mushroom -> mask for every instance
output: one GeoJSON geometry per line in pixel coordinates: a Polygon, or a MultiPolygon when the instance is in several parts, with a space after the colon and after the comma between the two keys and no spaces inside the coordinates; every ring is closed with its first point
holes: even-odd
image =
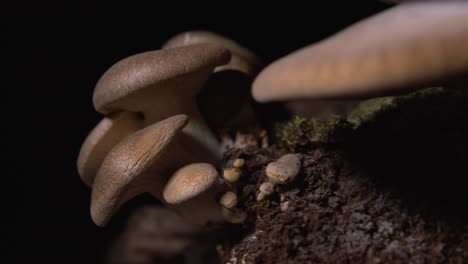
{"type": "Polygon", "coordinates": [[[419,88],[440,84],[452,78],[468,74],[468,11],[468,2],[460,1],[409,1],[357,23],[329,38],[295,52],[271,64],[260,73],[253,85],[253,97],[260,102],[297,99],[362,98],[400,93],[419,88]]]}
{"type": "Polygon", "coordinates": [[[164,186],[171,173],[184,164],[191,162],[204,151],[203,149],[193,149],[189,153],[184,146],[188,136],[180,132],[186,125],[189,118],[185,115],[176,115],[140,130],[125,138],[110,150],[103,162],[94,180],[91,197],[91,216],[95,223],[100,226],[104,225],[123,203],[141,193],[148,192],[161,200],[164,186]]]}
{"type": "Polygon", "coordinates": [[[163,49],[169,49],[203,43],[217,46],[231,51],[231,58],[229,62],[216,67],[198,97],[200,111],[206,119],[210,127],[220,130],[224,128],[235,129],[249,125],[254,126],[255,122],[255,115],[250,102],[250,90],[253,79],[262,67],[261,61],[253,52],[234,41],[230,39],[208,31],[189,31],[177,35],[168,40],[163,46],[163,49]],[[222,111],[213,111],[213,109],[222,109],[222,111]]]}
{"type": "Polygon", "coordinates": [[[263,182],[259,187],[259,192],[257,196],[257,201],[261,201],[262,200],[266,197],[271,195],[274,191],[275,184],[271,182],[263,182]]]}
{"type": "Polygon", "coordinates": [[[300,170],[301,166],[301,162],[296,154],[286,154],[279,158],[277,161],[269,163],[266,168],[266,175],[270,182],[274,183],[283,184],[291,181],[295,179],[300,170]]]}
{"type": "Polygon", "coordinates": [[[238,181],[242,173],[240,169],[236,168],[225,168],[223,171],[223,177],[226,181],[230,183],[234,183],[238,181]]]}
{"type": "Polygon", "coordinates": [[[237,195],[235,193],[228,191],[222,195],[219,201],[220,204],[224,207],[230,209],[234,208],[237,205],[238,201],[237,195]]]}
{"type": "Polygon", "coordinates": [[[129,57],[113,65],[101,78],[96,86],[93,99],[96,110],[106,115],[124,116],[103,120],[87,138],[84,143],[78,159],[78,167],[82,178],[87,184],[91,184],[102,161],[111,148],[126,136],[138,130],[175,114],[186,114],[190,116],[190,122],[184,129],[184,134],[193,139],[187,146],[188,149],[199,147],[206,148],[205,154],[201,153],[204,160],[215,163],[221,159],[221,153],[219,144],[212,132],[206,125],[197,108],[195,95],[203,86],[203,82],[209,77],[215,66],[225,64],[229,59],[229,52],[224,49],[207,44],[201,44],[167,50],[147,52],[129,57]]]}
{"type": "Polygon", "coordinates": [[[194,223],[202,224],[211,220],[214,221],[221,219],[221,214],[219,206],[216,202],[215,195],[223,189],[219,179],[219,175],[215,167],[207,163],[194,163],[185,166],[177,170],[171,177],[164,188],[163,194],[164,201],[170,205],[183,216],[194,223]]]}
{"type": "Polygon", "coordinates": [[[240,168],[244,166],[245,162],[245,160],[241,158],[238,158],[234,160],[233,163],[233,167],[238,168],[240,168]]]}

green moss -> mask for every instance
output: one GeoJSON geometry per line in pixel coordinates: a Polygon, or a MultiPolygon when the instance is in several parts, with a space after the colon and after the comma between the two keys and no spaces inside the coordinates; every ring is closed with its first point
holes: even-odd
{"type": "Polygon", "coordinates": [[[406,95],[375,98],[364,101],[357,105],[355,109],[347,116],[347,121],[353,126],[354,130],[367,123],[375,121],[381,114],[392,111],[404,105],[421,103],[428,99],[456,92],[456,90],[449,90],[439,87],[429,88],[410,93],[406,95]]]}
{"type": "MultiPolygon", "coordinates": [[[[362,128],[384,120],[394,120],[406,122],[404,118],[398,116],[401,112],[418,117],[427,115],[428,111],[438,114],[446,114],[439,108],[446,108],[447,103],[454,102],[461,98],[466,98],[466,91],[457,89],[447,89],[436,87],[421,90],[400,96],[384,97],[367,100],[360,103],[347,117],[331,116],[326,120],[322,121],[314,119],[308,119],[295,116],[285,124],[279,126],[276,133],[280,147],[284,148],[290,151],[300,151],[305,149],[312,144],[329,144],[343,141],[349,136],[359,133],[362,128]]],[[[408,124],[401,123],[401,126],[408,127],[408,124]]]]}
{"type": "Polygon", "coordinates": [[[277,134],[281,147],[285,148],[291,151],[297,151],[302,149],[313,143],[330,143],[338,141],[341,137],[339,137],[347,132],[351,127],[350,123],[345,118],[335,115],[323,121],[312,119],[307,119],[295,116],[288,122],[279,128],[277,134]]]}

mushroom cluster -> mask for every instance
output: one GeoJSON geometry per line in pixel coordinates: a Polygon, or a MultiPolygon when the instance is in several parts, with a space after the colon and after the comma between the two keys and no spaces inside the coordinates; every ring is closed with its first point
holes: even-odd
{"type": "MultiPolygon", "coordinates": [[[[254,139],[238,136],[235,143],[218,137],[212,132],[224,126],[234,126],[237,122],[238,114],[248,100],[251,82],[261,68],[260,60],[250,51],[231,40],[209,32],[193,31],[175,36],[164,44],[161,49],[131,56],[116,63],[98,80],[93,97],[94,108],[106,117],[90,132],[82,147],[78,159],[78,170],[83,182],[92,187],[91,204],[91,215],[96,225],[105,225],[112,216],[126,201],[143,192],[147,192],[197,223],[220,219],[222,215],[232,222],[242,222],[246,216],[236,208],[237,198],[232,188],[242,175],[243,161],[236,161],[232,167],[224,170],[222,180],[216,169],[220,164],[223,149],[227,144],[245,147],[256,143],[254,139]],[[216,193],[224,193],[217,202],[216,193]]],[[[253,82],[252,95],[258,102],[283,101],[287,103],[305,99],[353,99],[394,94],[434,85],[447,84],[452,80],[466,76],[468,72],[468,2],[450,0],[446,1],[409,1],[364,20],[318,43],[308,46],[274,62],[263,70],[253,82]]],[[[258,200],[263,199],[274,191],[274,184],[284,184],[296,176],[300,167],[300,161],[296,154],[289,154],[266,168],[269,180],[260,186],[258,200]],[[291,168],[284,169],[285,164],[293,164],[291,168]]],[[[321,109],[341,107],[347,112],[348,107],[315,101],[321,109]]],[[[261,146],[269,146],[266,136],[261,146]]]]}
{"type": "Polygon", "coordinates": [[[222,155],[221,143],[212,131],[235,117],[241,107],[248,98],[250,84],[261,65],[257,57],[250,51],[231,40],[209,32],[193,31],[177,35],[164,44],[162,49],[138,54],[117,62],[99,80],[94,91],[93,100],[95,109],[106,116],[93,130],[86,139],[81,149],[77,163],[80,176],[85,183],[92,187],[91,202],[91,216],[96,225],[105,225],[116,211],[128,200],[142,193],[148,192],[183,215],[190,215],[189,219],[201,224],[211,220],[220,220],[221,210],[214,195],[223,188],[216,167],[220,163],[222,155]]]}

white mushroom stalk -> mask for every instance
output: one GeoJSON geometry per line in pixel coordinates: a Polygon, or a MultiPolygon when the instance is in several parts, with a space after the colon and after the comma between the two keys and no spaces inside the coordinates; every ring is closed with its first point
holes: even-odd
{"type": "Polygon", "coordinates": [[[396,94],[429,86],[444,84],[448,79],[468,73],[468,1],[409,1],[355,24],[327,39],[297,51],[273,63],[263,70],[255,80],[252,93],[255,99],[260,102],[300,99],[359,98],[396,94]]]}

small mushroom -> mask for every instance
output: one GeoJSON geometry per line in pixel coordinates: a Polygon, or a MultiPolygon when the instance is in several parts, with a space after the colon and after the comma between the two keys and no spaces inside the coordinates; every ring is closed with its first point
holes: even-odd
{"type": "Polygon", "coordinates": [[[222,188],[218,181],[219,177],[215,167],[207,163],[194,163],[185,166],[177,170],[171,177],[167,183],[163,191],[163,196],[164,200],[183,216],[189,220],[196,223],[202,224],[210,220],[214,221],[221,219],[220,210],[216,200],[215,196],[222,188]]]}
{"type": "Polygon", "coordinates": [[[237,168],[225,168],[223,171],[223,177],[226,181],[230,183],[234,183],[238,181],[242,173],[240,172],[242,171],[237,168]]]}
{"type": "Polygon", "coordinates": [[[265,68],[254,81],[252,94],[258,102],[298,99],[361,98],[401,93],[416,89],[447,83],[450,79],[468,74],[468,11],[468,1],[408,1],[357,23],[338,33],[320,42],[304,48],[282,58],[265,68]]]}
{"type": "Polygon", "coordinates": [[[269,163],[266,168],[266,174],[268,179],[273,183],[283,184],[294,180],[300,170],[301,164],[300,160],[296,154],[286,154],[279,158],[277,161],[269,163]]]}
{"type": "Polygon", "coordinates": [[[162,191],[169,176],[168,173],[191,161],[197,155],[187,155],[183,146],[185,140],[184,135],[180,132],[187,123],[189,118],[185,115],[176,115],[140,130],[125,138],[110,150],[102,164],[93,183],[91,198],[91,215],[94,222],[100,226],[105,225],[113,214],[128,200],[141,193],[148,192],[160,199],[162,198],[162,191]]]}
{"type": "Polygon", "coordinates": [[[222,195],[219,201],[220,204],[224,207],[230,209],[234,208],[237,205],[238,199],[236,194],[232,192],[228,191],[222,195]]]}
{"type": "Polygon", "coordinates": [[[238,168],[240,168],[244,166],[245,162],[245,160],[241,158],[238,158],[234,160],[233,163],[233,167],[238,168]]]}
{"type": "Polygon", "coordinates": [[[259,192],[257,196],[257,201],[260,201],[267,197],[271,195],[274,191],[275,184],[271,182],[263,182],[259,187],[259,192]]]}
{"type": "Polygon", "coordinates": [[[206,82],[204,87],[198,96],[198,101],[200,110],[210,127],[219,130],[226,128],[232,129],[255,125],[256,121],[250,98],[250,90],[253,79],[263,66],[260,60],[253,52],[234,41],[221,35],[206,31],[189,31],[177,35],[168,40],[163,46],[163,49],[169,49],[197,44],[208,44],[229,50],[231,54],[231,58],[228,63],[218,66],[214,70],[214,72],[206,82]]]}

